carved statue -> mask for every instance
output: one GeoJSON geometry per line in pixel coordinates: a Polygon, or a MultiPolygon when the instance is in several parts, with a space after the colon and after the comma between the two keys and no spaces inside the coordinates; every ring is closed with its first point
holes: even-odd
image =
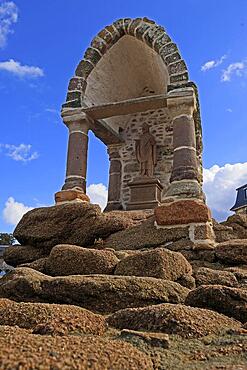
{"type": "Polygon", "coordinates": [[[150,129],[148,124],[144,123],[142,127],[142,135],[141,135],[139,140],[136,140],[136,157],[141,166],[140,170],[141,176],[144,176],[153,177],[154,171],[154,166],[155,166],[157,162],[156,155],[156,142],[154,136],[149,132],[149,128],[150,129]]]}

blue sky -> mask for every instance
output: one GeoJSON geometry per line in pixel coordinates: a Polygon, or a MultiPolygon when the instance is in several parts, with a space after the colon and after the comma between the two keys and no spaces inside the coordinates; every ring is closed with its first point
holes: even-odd
{"type": "MultiPolygon", "coordinates": [[[[63,124],[59,115],[60,108],[65,99],[68,82],[73,75],[75,68],[93,37],[105,26],[122,17],[132,17],[147,16],[166,28],[167,32],[177,44],[190,72],[190,79],[196,82],[199,88],[203,128],[205,181],[205,189],[209,204],[213,210],[215,217],[222,219],[234,201],[235,195],[235,187],[247,183],[247,156],[246,152],[247,132],[246,128],[247,80],[247,0],[181,0],[166,2],[161,0],[141,1],[126,0],[122,2],[110,1],[66,0],[46,0],[38,1],[18,0],[12,1],[0,0],[0,95],[1,117],[0,140],[0,231],[11,231],[16,221],[27,208],[52,204],[54,193],[61,188],[64,180],[67,140],[67,129],[63,124]]],[[[93,198],[102,202],[105,196],[108,179],[108,159],[104,145],[90,135],[88,174],[88,185],[95,184],[91,189],[93,198]],[[99,167],[98,158],[102,161],[99,167]]]]}

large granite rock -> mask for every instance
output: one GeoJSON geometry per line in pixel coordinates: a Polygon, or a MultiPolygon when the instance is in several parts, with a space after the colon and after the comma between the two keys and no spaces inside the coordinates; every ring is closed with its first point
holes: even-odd
{"type": "Polygon", "coordinates": [[[247,321],[247,290],[245,289],[235,288],[218,285],[203,285],[192,291],[188,294],[185,304],[197,307],[206,308],[217,311],[226,315],[234,318],[244,323],[247,321]]]}
{"type": "Polygon", "coordinates": [[[38,249],[34,247],[30,246],[26,246],[14,245],[15,246],[10,246],[7,248],[5,248],[4,255],[3,257],[6,263],[11,266],[15,267],[21,264],[28,263],[30,263],[38,259],[45,257],[49,254],[50,250],[51,249],[47,248],[38,249]]]}
{"type": "Polygon", "coordinates": [[[229,329],[239,329],[241,326],[240,322],[236,321],[218,313],[205,309],[195,308],[177,304],[161,304],[142,308],[134,308],[121,310],[109,316],[107,320],[110,325],[119,329],[124,329],[143,330],[167,333],[168,334],[177,334],[186,338],[199,337],[211,334],[218,334],[229,329]]]}
{"type": "Polygon", "coordinates": [[[128,343],[122,341],[90,335],[86,336],[77,336],[73,335],[60,337],[54,336],[50,336],[33,335],[25,329],[4,326],[0,328],[0,357],[1,369],[57,369],[70,370],[75,369],[82,370],[86,369],[95,370],[137,370],[144,369],[153,370],[153,364],[149,356],[128,343]]]}
{"type": "Polygon", "coordinates": [[[213,222],[213,226],[216,238],[216,242],[220,243],[226,241],[228,241],[232,239],[247,239],[247,216],[243,214],[241,215],[235,214],[233,215],[228,217],[226,221],[219,223],[217,223],[214,219],[213,222]]]}
{"type": "Polygon", "coordinates": [[[225,268],[225,272],[226,271],[233,273],[237,280],[240,287],[247,288],[247,265],[240,265],[242,266],[229,267],[225,268]]]}
{"type": "Polygon", "coordinates": [[[219,243],[215,249],[215,252],[216,256],[222,263],[236,265],[247,264],[247,239],[236,239],[234,240],[230,240],[225,242],[219,243]]]}
{"type": "Polygon", "coordinates": [[[144,252],[140,252],[129,256],[119,262],[115,270],[115,275],[134,276],[143,276],[159,278],[178,282],[182,285],[187,286],[190,281],[189,288],[194,287],[192,275],[192,268],[188,261],[184,258],[182,254],[177,252],[173,252],[163,248],[159,248],[144,252]]]}
{"type": "Polygon", "coordinates": [[[211,269],[209,268],[201,267],[194,272],[195,281],[197,286],[204,285],[221,285],[233,287],[238,287],[238,281],[233,273],[229,271],[224,271],[211,269]]]}
{"type": "MultiPolygon", "coordinates": [[[[126,217],[130,219],[133,223],[134,226],[139,225],[146,220],[154,215],[154,210],[152,209],[148,209],[146,210],[140,210],[124,211],[124,217],[126,217]]],[[[123,211],[121,210],[115,210],[110,212],[112,213],[110,214],[118,215],[122,217],[123,215],[123,211]]]]}
{"type": "Polygon", "coordinates": [[[214,263],[203,260],[191,260],[189,261],[191,265],[194,273],[195,272],[200,268],[203,267],[208,268],[214,270],[224,270],[225,266],[221,264],[218,262],[214,263]]]}
{"type": "Polygon", "coordinates": [[[111,234],[129,227],[132,223],[132,219],[109,212],[106,214],[101,213],[100,207],[86,202],[84,203],[70,203],[49,207],[37,208],[26,213],[17,226],[14,232],[15,237],[22,245],[31,245],[35,247],[52,247],[59,244],[72,244],[82,246],[88,246],[94,244],[95,240],[108,237],[111,234]]]}
{"type": "Polygon", "coordinates": [[[221,224],[223,223],[218,223],[217,221],[213,219],[213,228],[215,235],[215,239],[217,243],[219,243],[230,240],[231,239],[235,239],[236,237],[235,235],[232,227],[225,225],[221,224]]]}
{"type": "Polygon", "coordinates": [[[97,313],[108,313],[129,307],[138,307],[162,303],[183,303],[189,291],[187,288],[183,287],[179,284],[171,281],[147,277],[125,277],[110,275],[99,275],[55,277],[50,277],[29,268],[17,268],[12,272],[0,279],[0,297],[12,299],[16,301],[25,301],[73,304],[90,310],[97,313]]]}
{"type": "MultiPolygon", "coordinates": [[[[182,250],[180,251],[184,256],[187,260],[192,261],[198,260],[210,262],[212,263],[217,261],[216,260],[215,252],[214,248],[209,245],[205,244],[206,245],[196,247],[196,246],[190,250],[182,250]]],[[[169,249],[171,248],[168,245],[169,249]]]]}
{"type": "Polygon", "coordinates": [[[0,299],[0,325],[17,326],[21,328],[30,329],[43,334],[61,335],[78,334],[89,334],[100,335],[104,333],[106,328],[105,320],[101,315],[97,315],[87,310],[76,306],[70,305],[39,303],[19,303],[6,299],[0,299]]]}
{"type": "Polygon", "coordinates": [[[241,215],[235,214],[233,215],[228,217],[227,220],[221,223],[223,226],[227,226],[232,228],[233,230],[233,234],[235,235],[235,239],[247,239],[247,215],[241,215]]]}
{"type": "Polygon", "coordinates": [[[108,250],[100,250],[83,248],[78,246],[70,245],[56,245],[52,250],[46,263],[46,273],[53,276],[79,275],[98,274],[113,274],[115,268],[119,260],[112,251],[108,250]]]}
{"type": "Polygon", "coordinates": [[[189,231],[187,227],[184,227],[166,230],[161,228],[157,229],[154,225],[154,218],[150,217],[140,225],[123,230],[109,236],[104,243],[106,247],[112,248],[116,250],[131,250],[156,247],[164,244],[174,242],[183,239],[188,240],[189,231]]]}
{"type": "MultiPolygon", "coordinates": [[[[25,263],[18,266],[19,267],[28,267],[35,270],[40,272],[46,274],[46,264],[48,260],[48,257],[44,257],[42,258],[41,258],[29,263],[25,263]]],[[[34,248],[38,250],[40,249],[34,248]]]]}

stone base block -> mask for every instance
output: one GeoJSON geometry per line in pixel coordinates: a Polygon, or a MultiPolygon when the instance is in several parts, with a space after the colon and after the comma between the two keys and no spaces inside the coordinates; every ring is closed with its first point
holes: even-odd
{"type": "Polygon", "coordinates": [[[178,231],[184,230],[186,241],[187,239],[186,245],[189,241],[191,244],[191,250],[209,250],[215,247],[215,235],[213,230],[212,223],[209,222],[205,223],[191,223],[187,225],[167,225],[161,226],[156,223],[156,228],[161,229],[167,230],[167,234],[171,232],[176,235],[178,231]]]}
{"type": "Polygon", "coordinates": [[[215,235],[213,230],[212,223],[205,223],[207,224],[196,225],[195,223],[194,232],[194,239],[197,240],[203,240],[207,239],[210,240],[215,239],[215,235]]]}
{"type": "Polygon", "coordinates": [[[188,239],[192,242],[199,248],[205,249],[205,245],[214,246],[215,242],[215,236],[212,224],[211,213],[208,207],[201,201],[197,200],[187,199],[188,200],[173,201],[175,202],[162,204],[162,206],[156,208],[154,212],[155,214],[155,220],[157,228],[162,228],[176,230],[176,228],[184,227],[188,227],[188,239]]]}
{"type": "Polygon", "coordinates": [[[90,199],[83,191],[72,189],[68,190],[63,190],[56,193],[55,194],[55,203],[58,204],[62,204],[70,202],[90,202],[90,199]]]}
{"type": "Polygon", "coordinates": [[[130,188],[130,200],[126,208],[128,210],[134,210],[153,209],[161,204],[161,194],[163,187],[158,179],[154,178],[144,177],[140,177],[142,178],[137,178],[128,184],[130,188]]]}
{"type": "Polygon", "coordinates": [[[123,208],[122,204],[119,202],[108,202],[104,210],[104,212],[116,211],[117,210],[122,210],[123,208]]]}
{"type": "Polygon", "coordinates": [[[211,213],[209,209],[203,202],[196,200],[189,199],[187,200],[175,201],[171,203],[165,203],[155,209],[155,220],[158,225],[180,225],[194,223],[205,223],[211,220],[211,213]]]}

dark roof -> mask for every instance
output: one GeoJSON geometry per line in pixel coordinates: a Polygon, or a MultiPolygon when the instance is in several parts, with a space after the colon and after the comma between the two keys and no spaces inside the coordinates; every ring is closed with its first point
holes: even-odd
{"type": "Polygon", "coordinates": [[[237,188],[236,190],[242,189],[243,188],[247,188],[247,184],[243,185],[242,186],[237,188]]]}
{"type": "Polygon", "coordinates": [[[247,195],[245,191],[246,188],[247,190],[247,184],[235,189],[237,190],[237,194],[236,201],[234,205],[234,206],[229,210],[234,211],[242,207],[247,206],[247,195]]]}

